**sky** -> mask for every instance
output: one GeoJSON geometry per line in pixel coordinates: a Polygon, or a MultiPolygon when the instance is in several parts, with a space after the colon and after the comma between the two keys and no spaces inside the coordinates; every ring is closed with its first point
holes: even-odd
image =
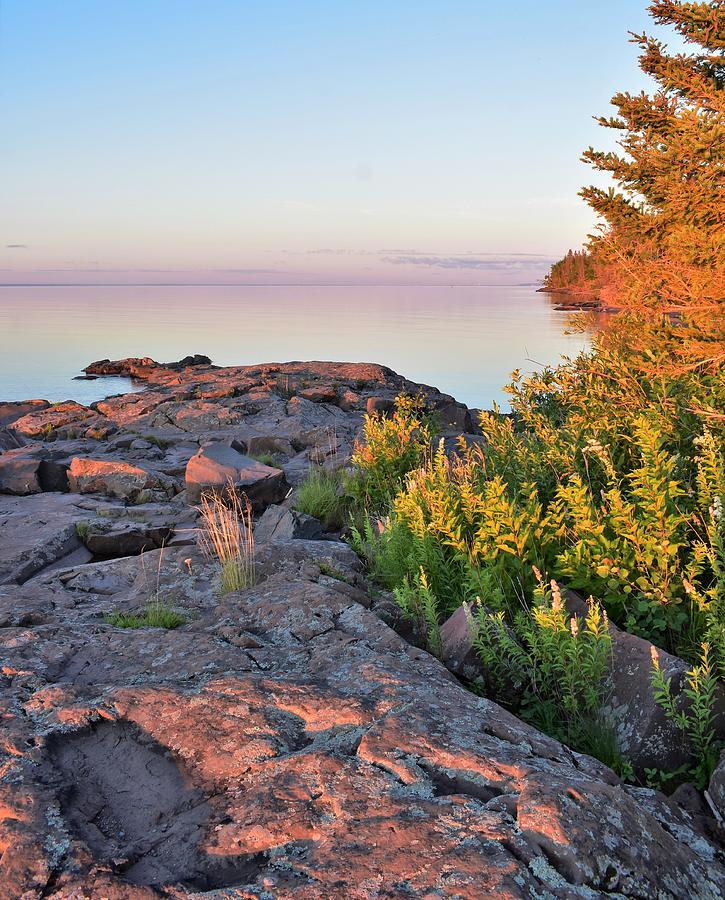
{"type": "Polygon", "coordinates": [[[2,0],[0,7],[0,283],[524,283],[537,278],[570,247],[579,247],[596,222],[576,193],[582,185],[598,181],[578,157],[586,146],[610,147],[611,141],[591,117],[609,113],[608,99],[617,91],[647,88],[627,31],[653,30],[642,0],[477,0],[417,1],[243,0],[2,0]]]}

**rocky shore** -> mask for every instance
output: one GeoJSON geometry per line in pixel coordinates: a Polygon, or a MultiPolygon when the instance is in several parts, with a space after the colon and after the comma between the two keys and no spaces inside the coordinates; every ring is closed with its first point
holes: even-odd
{"type": "Polygon", "coordinates": [[[309,362],[218,368],[196,355],[168,365],[145,358],[92,363],[86,375],[127,375],[145,382],[145,390],[85,405],[34,400],[0,405],[0,898],[132,898],[212,896],[234,898],[392,898],[571,897],[714,898],[725,896],[725,860],[716,808],[725,808],[725,775],[711,789],[713,807],[626,785],[597,760],[573,752],[465,688],[465,633],[448,624],[449,668],[403,639],[393,599],[371,588],[359,560],[337,534],[325,534],[319,522],[294,510],[294,489],[314,465],[330,471],[347,465],[366,411],[387,411],[399,392],[423,393],[451,446],[462,433],[477,441],[476,412],[430,386],[414,384],[379,364],[309,362]],[[251,501],[255,512],[256,585],[220,597],[217,566],[197,546],[199,497],[232,479],[251,501]],[[181,617],[178,628],[120,628],[106,621],[111,612],[136,613],[160,596],[181,617]]]}

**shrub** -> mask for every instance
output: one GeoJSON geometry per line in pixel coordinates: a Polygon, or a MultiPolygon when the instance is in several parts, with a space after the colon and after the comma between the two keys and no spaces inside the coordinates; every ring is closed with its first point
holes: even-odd
{"type": "Polygon", "coordinates": [[[713,677],[725,677],[725,442],[724,437],[725,371],[711,366],[674,366],[679,341],[674,323],[621,316],[595,338],[593,351],[524,379],[516,373],[510,388],[513,413],[506,417],[495,410],[480,417],[485,444],[468,447],[462,440],[455,454],[429,449],[430,430],[414,407],[399,404],[392,419],[369,418],[354,458],[360,474],[359,500],[373,515],[351,531],[351,544],[365,560],[372,577],[396,592],[400,605],[432,624],[433,598],[437,623],[467,600],[479,597],[487,610],[480,637],[493,648],[488,663],[519,671],[524,698],[517,711],[544,730],[629,772],[617,754],[612,733],[597,711],[602,700],[599,681],[593,694],[579,694],[571,675],[596,664],[608,636],[598,635],[593,611],[584,623],[565,622],[562,611],[542,604],[540,580],[567,584],[584,592],[613,622],[697,663],[701,643],[709,643],[708,665],[713,677]]]}
{"type": "Polygon", "coordinates": [[[624,766],[616,751],[613,733],[601,716],[601,708],[606,695],[608,674],[611,663],[611,642],[606,615],[592,598],[589,602],[589,610],[585,620],[567,614],[557,582],[552,581],[549,589],[539,582],[535,591],[535,603],[528,612],[520,611],[508,625],[503,612],[493,613],[478,603],[476,648],[482,660],[493,696],[513,708],[523,719],[581,752],[594,753],[622,771],[624,766]]]}
{"type": "Polygon", "coordinates": [[[357,504],[373,516],[386,513],[394,496],[403,487],[406,475],[421,465],[429,453],[431,440],[431,423],[426,415],[423,398],[402,394],[395,399],[395,411],[391,417],[375,413],[364,417],[364,442],[356,442],[352,461],[357,470],[357,477],[348,484],[348,492],[357,504]]]}

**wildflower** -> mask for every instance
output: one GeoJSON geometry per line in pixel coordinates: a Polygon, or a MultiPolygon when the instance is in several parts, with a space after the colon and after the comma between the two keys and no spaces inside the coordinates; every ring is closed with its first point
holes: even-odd
{"type": "Polygon", "coordinates": [[[577,637],[579,630],[579,626],[578,619],[573,615],[570,620],[570,630],[573,638],[577,637]]]}
{"type": "Polygon", "coordinates": [[[716,495],[710,508],[710,514],[713,521],[717,523],[721,521],[723,514],[723,505],[722,498],[718,495],[716,495]]]}
{"type": "Polygon", "coordinates": [[[552,599],[552,609],[556,612],[560,611],[563,607],[563,603],[560,589],[556,581],[552,579],[551,581],[552,599]]]}

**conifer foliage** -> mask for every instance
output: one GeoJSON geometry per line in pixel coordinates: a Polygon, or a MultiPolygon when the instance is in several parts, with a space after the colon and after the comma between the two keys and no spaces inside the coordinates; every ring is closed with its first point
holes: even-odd
{"type": "Polygon", "coordinates": [[[632,34],[632,41],[640,47],[640,66],[658,85],[653,94],[618,93],[612,100],[617,116],[597,119],[602,126],[618,131],[621,152],[604,152],[589,148],[582,158],[595,168],[611,175],[619,189],[584,188],[581,195],[605,221],[589,246],[614,275],[618,298],[624,305],[684,314],[696,324],[698,336],[707,343],[722,340],[725,296],[725,0],[698,2],[655,0],[648,9],[657,24],[673,26],[687,46],[687,52],[673,53],[659,40],[646,34],[632,34]]]}
{"type": "Polygon", "coordinates": [[[597,272],[592,255],[585,250],[581,251],[575,251],[569,250],[563,259],[554,264],[544,281],[544,287],[550,291],[563,290],[570,290],[586,292],[594,290],[597,284],[597,272]]]}

